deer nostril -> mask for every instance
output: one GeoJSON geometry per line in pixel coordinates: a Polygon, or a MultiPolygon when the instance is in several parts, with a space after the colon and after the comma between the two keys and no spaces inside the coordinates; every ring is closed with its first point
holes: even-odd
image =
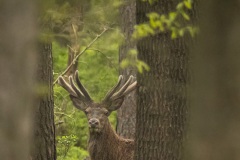
{"type": "Polygon", "coordinates": [[[93,127],[95,127],[99,125],[99,120],[94,118],[89,120],[89,125],[93,127]]]}

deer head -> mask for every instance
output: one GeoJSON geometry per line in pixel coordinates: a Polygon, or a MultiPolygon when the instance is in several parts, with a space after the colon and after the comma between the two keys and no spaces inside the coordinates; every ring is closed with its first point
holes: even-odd
{"type": "Polygon", "coordinates": [[[90,133],[101,133],[103,129],[108,123],[108,117],[112,111],[116,110],[120,108],[124,100],[124,97],[129,93],[135,89],[136,87],[137,82],[133,80],[133,76],[129,76],[131,77],[123,84],[122,85],[123,77],[124,76],[119,76],[118,82],[106,95],[104,99],[101,103],[95,103],[91,98],[87,91],[80,81],[78,77],[78,71],[76,71],[73,78],[71,75],[69,78],[69,83],[65,81],[63,77],[61,75],[59,78],[59,83],[63,88],[69,92],[70,96],[70,98],[76,108],[82,110],[86,115],[88,119],[90,133]]]}

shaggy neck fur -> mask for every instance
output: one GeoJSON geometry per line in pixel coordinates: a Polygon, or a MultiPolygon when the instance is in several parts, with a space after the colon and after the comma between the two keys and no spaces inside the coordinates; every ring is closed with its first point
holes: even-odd
{"type": "Polygon", "coordinates": [[[90,154],[91,160],[133,160],[134,140],[124,139],[118,136],[114,130],[112,128],[109,122],[106,123],[101,133],[91,133],[90,131],[90,137],[88,143],[88,150],[90,154]]]}

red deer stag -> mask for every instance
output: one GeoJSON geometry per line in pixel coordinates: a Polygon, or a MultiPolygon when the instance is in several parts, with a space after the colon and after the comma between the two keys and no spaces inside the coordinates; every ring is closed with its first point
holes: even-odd
{"type": "Polygon", "coordinates": [[[95,103],[91,98],[86,90],[80,81],[78,77],[78,71],[76,71],[74,77],[75,83],[72,76],[69,77],[69,83],[65,81],[63,77],[59,77],[59,83],[63,88],[69,92],[71,99],[75,107],[83,111],[86,115],[88,119],[89,131],[90,136],[88,142],[88,149],[90,156],[91,160],[132,160],[134,152],[134,141],[129,139],[125,139],[118,136],[113,128],[112,128],[108,118],[111,112],[120,108],[124,100],[125,96],[136,88],[137,82],[133,80],[133,75],[122,85],[123,76],[119,76],[118,82],[106,95],[104,99],[101,103],[95,103]]]}

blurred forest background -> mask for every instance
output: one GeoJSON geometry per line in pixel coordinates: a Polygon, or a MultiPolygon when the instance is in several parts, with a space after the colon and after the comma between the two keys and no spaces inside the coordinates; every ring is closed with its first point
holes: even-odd
{"type": "MultiPolygon", "coordinates": [[[[56,0],[54,1],[42,1],[43,10],[40,21],[41,27],[41,37],[45,41],[52,41],[54,80],[54,112],[55,118],[57,154],[58,159],[83,159],[89,155],[86,150],[87,146],[88,133],[87,120],[83,112],[79,112],[73,107],[71,102],[68,97],[68,93],[58,85],[56,84],[58,76],[64,71],[72,60],[79,54],[82,54],[75,63],[79,71],[80,78],[82,82],[96,101],[100,101],[106,93],[115,83],[120,72],[119,61],[119,48],[127,43],[134,43],[135,39],[139,39],[169,30],[172,38],[182,37],[188,31],[193,37],[196,29],[188,25],[182,25],[179,21],[179,17],[183,17],[184,21],[189,21],[190,17],[186,11],[192,8],[191,1],[185,0],[178,4],[172,6],[177,9],[161,16],[155,12],[148,13],[147,15],[151,22],[138,25],[133,35],[129,34],[127,42],[125,36],[120,27],[126,26],[125,32],[133,32],[134,18],[135,11],[126,11],[128,15],[120,15],[120,7],[130,5],[130,2],[118,0],[110,1],[102,1],[94,0],[90,1],[82,0],[74,0],[68,1],[56,0]],[[123,22],[129,23],[133,23],[131,27],[123,22]],[[121,21],[120,17],[127,19],[121,21]],[[159,26],[158,22],[162,23],[159,26]],[[155,28],[160,27],[160,30],[155,28]]],[[[148,64],[136,59],[137,52],[133,44],[132,47],[125,51],[124,55],[120,57],[128,57],[128,59],[121,59],[121,66],[126,67],[130,65],[135,66],[140,73],[144,70],[149,70],[148,64]]],[[[116,113],[110,115],[111,124],[116,127],[116,113]]],[[[66,76],[71,75],[71,69],[66,72],[66,76]]],[[[144,4],[152,4],[156,2],[150,1],[144,4]]],[[[133,9],[135,5],[131,4],[132,8],[127,9],[133,9]]],[[[128,130],[134,130],[134,126],[128,130]]],[[[135,115],[133,108],[132,111],[135,115]]],[[[123,136],[128,137],[128,135],[123,136]]]]}
{"type": "MultiPolygon", "coordinates": [[[[240,73],[239,62],[239,33],[240,23],[239,19],[240,5],[239,0],[226,1],[222,0],[205,0],[201,2],[189,0],[176,1],[158,0],[129,1],[117,0],[46,0],[40,1],[24,0],[18,3],[13,0],[0,0],[0,33],[1,37],[0,42],[0,70],[1,74],[0,85],[0,120],[0,152],[1,158],[11,160],[28,158],[31,151],[31,159],[50,159],[67,160],[84,159],[88,156],[87,147],[88,131],[87,120],[84,113],[74,108],[69,98],[69,94],[57,84],[58,77],[63,74],[67,77],[78,68],[81,81],[96,102],[100,101],[106,93],[116,82],[119,74],[130,74],[137,75],[139,87],[137,91],[137,110],[129,108],[134,112],[128,115],[132,124],[125,125],[127,120],[121,122],[121,126],[129,126],[124,130],[132,130],[128,133],[118,132],[125,137],[133,137],[135,132],[135,115],[137,114],[135,159],[167,159],[212,160],[239,159],[239,126],[239,92],[239,77],[240,73]],[[198,32],[198,25],[200,29],[200,35],[195,39],[198,32]],[[38,48],[34,49],[35,44],[39,44],[38,48]]],[[[117,114],[113,113],[109,118],[114,128],[119,127],[117,114]]],[[[118,111],[122,116],[126,111],[118,111]]]]}
{"type": "MultiPolygon", "coordinates": [[[[58,76],[66,69],[69,62],[69,53],[74,57],[79,54],[81,54],[78,61],[78,68],[81,81],[85,85],[89,92],[93,97],[95,101],[100,101],[109,89],[116,83],[118,75],[121,71],[119,66],[124,67],[134,66],[141,74],[145,70],[149,70],[148,65],[142,61],[136,59],[137,52],[134,45],[129,50],[125,50],[125,56],[120,55],[122,57],[126,57],[129,59],[123,59],[119,62],[119,48],[129,42],[134,43],[133,41],[162,32],[169,31],[173,40],[179,37],[183,37],[185,33],[190,33],[193,37],[197,29],[186,22],[190,20],[190,15],[186,12],[192,8],[192,1],[186,0],[177,2],[172,5],[175,10],[160,16],[157,12],[146,13],[151,23],[146,23],[140,24],[135,28],[135,32],[126,39],[120,27],[126,26],[125,32],[133,32],[134,18],[135,11],[126,11],[128,15],[120,15],[121,7],[129,5],[134,1],[123,1],[119,0],[109,1],[102,1],[94,0],[90,1],[78,0],[65,1],[57,0],[42,3],[48,8],[44,8],[44,12],[40,20],[42,24],[42,37],[52,41],[54,80],[56,81],[58,76]],[[92,45],[92,42],[96,37],[99,38],[92,45]],[[129,23],[133,23],[133,25],[123,24],[124,22],[129,23]],[[86,47],[88,48],[85,52],[81,53],[86,47]],[[120,21],[121,17],[127,19],[120,21]],[[186,21],[183,26],[182,19],[186,21]]],[[[57,147],[57,155],[58,159],[83,159],[89,154],[86,150],[87,146],[88,133],[87,120],[83,112],[77,111],[72,105],[72,103],[68,97],[68,93],[58,85],[54,84],[54,91],[55,118],[57,147]]],[[[116,112],[109,117],[112,124],[116,129],[116,112]]],[[[150,1],[144,4],[152,4],[156,2],[150,1]]],[[[126,137],[132,137],[133,135],[123,135],[126,137]]],[[[135,130],[134,126],[128,130],[135,130]]],[[[134,110],[130,108],[134,114],[134,110]]],[[[131,73],[136,75],[136,72],[131,73]]],[[[134,7],[127,9],[133,9],[134,7]]],[[[128,104],[128,107],[132,104],[128,104]]]]}
{"type": "MultiPolygon", "coordinates": [[[[108,30],[100,36],[88,49],[79,57],[78,68],[81,81],[88,90],[94,100],[98,102],[104,97],[106,93],[116,82],[118,77],[119,71],[118,51],[123,39],[122,33],[120,32],[118,18],[119,6],[123,3],[119,0],[103,1],[94,0],[90,1],[86,0],[78,0],[64,1],[59,0],[55,1],[48,1],[43,3],[48,8],[44,10],[41,21],[44,29],[42,37],[52,41],[54,80],[67,68],[69,52],[72,50],[77,51],[72,55],[76,56],[78,54],[96,38],[99,34],[105,30],[108,30]]],[[[85,114],[73,107],[67,92],[63,88],[56,84],[54,85],[55,125],[56,123],[57,156],[59,160],[83,159],[88,156],[88,152],[86,151],[88,135],[88,123],[85,114]]],[[[110,120],[114,126],[116,123],[116,114],[112,114],[110,120]]]]}

